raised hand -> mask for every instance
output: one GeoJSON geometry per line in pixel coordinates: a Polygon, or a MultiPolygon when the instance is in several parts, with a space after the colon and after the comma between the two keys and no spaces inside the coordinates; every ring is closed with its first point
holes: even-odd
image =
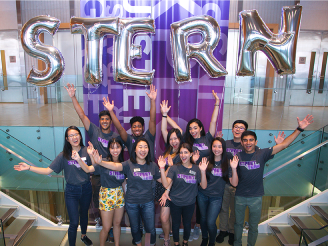
{"type": "Polygon", "coordinates": [[[232,169],[236,169],[238,165],[239,159],[237,155],[235,155],[231,161],[230,159],[230,165],[232,169]]]}
{"type": "Polygon", "coordinates": [[[167,199],[171,201],[171,200],[168,194],[166,193],[168,192],[164,192],[162,196],[159,200],[161,206],[164,206],[167,200],[167,199]]]}
{"type": "Polygon", "coordinates": [[[192,158],[195,164],[197,162],[200,156],[198,149],[197,151],[196,149],[193,153],[192,158]]]}
{"type": "Polygon", "coordinates": [[[163,156],[159,156],[158,160],[158,164],[160,168],[165,168],[166,164],[165,158],[163,156]]]}
{"type": "Polygon", "coordinates": [[[146,91],[147,96],[152,100],[155,100],[157,96],[157,88],[156,90],[154,85],[150,85],[150,93],[147,93],[146,91]]]}
{"type": "Polygon", "coordinates": [[[201,171],[205,171],[206,170],[208,165],[208,161],[206,157],[203,157],[201,162],[199,164],[199,168],[201,171]]]}
{"type": "Polygon", "coordinates": [[[284,140],[286,136],[283,130],[281,133],[280,130],[277,137],[274,136],[275,143],[278,144],[282,143],[284,140]]]}
{"type": "Polygon", "coordinates": [[[223,135],[222,131],[220,131],[216,133],[216,137],[224,138],[223,137],[223,135]]]}
{"type": "Polygon", "coordinates": [[[300,120],[297,116],[298,126],[299,127],[302,129],[305,129],[306,127],[312,123],[313,123],[313,116],[308,114],[301,122],[300,120]]]}
{"type": "Polygon", "coordinates": [[[76,161],[80,160],[80,157],[77,151],[73,150],[72,152],[72,156],[71,156],[73,160],[77,160],[76,161]]]}
{"type": "Polygon", "coordinates": [[[161,109],[162,116],[163,115],[167,115],[167,114],[169,111],[171,107],[172,106],[168,106],[168,100],[165,101],[164,99],[160,105],[161,109]]]}
{"type": "Polygon", "coordinates": [[[26,164],[28,163],[21,162],[17,165],[14,165],[14,169],[17,171],[23,171],[28,170],[30,169],[30,165],[26,164]]]}
{"type": "Polygon", "coordinates": [[[75,89],[73,84],[70,85],[68,82],[67,87],[67,89],[64,85],[64,87],[67,91],[69,96],[70,96],[70,98],[74,97],[75,95],[76,87],[75,89]]]}
{"type": "Polygon", "coordinates": [[[89,144],[87,148],[87,153],[91,156],[93,156],[93,152],[95,151],[94,147],[90,141],[87,143],[89,144]]]}
{"type": "Polygon", "coordinates": [[[168,155],[168,165],[169,167],[173,166],[173,160],[171,155],[168,155]]]}
{"type": "Polygon", "coordinates": [[[220,101],[219,97],[218,97],[217,93],[214,92],[214,90],[212,90],[212,93],[216,101],[216,104],[219,105],[220,101]]]}
{"type": "Polygon", "coordinates": [[[107,100],[104,96],[103,99],[103,104],[105,108],[109,111],[112,111],[114,108],[114,103],[113,99],[111,104],[107,96],[107,100]]]}
{"type": "Polygon", "coordinates": [[[99,154],[98,150],[94,150],[96,151],[93,151],[93,155],[92,155],[94,160],[96,164],[100,164],[102,161],[102,156],[100,155],[99,154]]]}

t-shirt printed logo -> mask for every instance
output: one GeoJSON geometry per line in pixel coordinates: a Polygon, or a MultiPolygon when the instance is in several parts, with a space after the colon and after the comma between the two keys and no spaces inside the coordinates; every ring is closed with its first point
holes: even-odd
{"type": "Polygon", "coordinates": [[[117,180],[121,180],[125,179],[125,178],[124,174],[121,173],[117,171],[109,171],[109,175],[111,176],[115,176],[117,180]]]}
{"type": "MultiPolygon", "coordinates": [[[[68,165],[73,165],[77,167],[77,168],[81,168],[81,167],[77,161],[75,160],[69,160],[68,163],[68,165]]],[[[87,157],[81,157],[81,160],[85,162],[87,165],[86,158],[87,157]]]]}
{"type": "Polygon", "coordinates": [[[109,140],[103,139],[99,137],[98,138],[98,142],[100,142],[103,146],[103,147],[107,148],[108,146],[108,144],[109,140]]]}
{"type": "Polygon", "coordinates": [[[208,145],[207,147],[204,143],[198,143],[200,144],[195,143],[194,142],[193,147],[195,147],[199,150],[207,150],[208,149],[208,145]]]}
{"type": "Polygon", "coordinates": [[[177,174],[177,178],[180,178],[185,179],[183,180],[187,183],[193,184],[196,184],[196,181],[195,176],[182,174],[177,174]]]}
{"type": "Polygon", "coordinates": [[[222,169],[220,168],[213,168],[211,172],[213,176],[215,176],[222,177],[222,169]]]}
{"type": "Polygon", "coordinates": [[[191,170],[188,172],[193,175],[196,175],[196,172],[191,170]]]}
{"type": "Polygon", "coordinates": [[[132,144],[135,143],[135,139],[132,139],[132,144]]]}
{"type": "Polygon", "coordinates": [[[235,155],[243,150],[241,149],[239,149],[227,148],[226,151],[232,153],[234,155],[235,155]]]}
{"type": "Polygon", "coordinates": [[[260,168],[260,164],[258,163],[255,162],[257,161],[242,161],[238,164],[241,166],[245,166],[248,170],[252,170],[260,168]]]}
{"type": "Polygon", "coordinates": [[[143,180],[153,180],[153,176],[152,176],[151,172],[133,172],[133,176],[135,176],[139,177],[143,180]]]}

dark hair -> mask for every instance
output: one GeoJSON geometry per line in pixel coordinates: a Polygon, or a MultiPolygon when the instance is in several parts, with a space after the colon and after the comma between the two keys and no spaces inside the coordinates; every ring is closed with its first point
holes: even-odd
{"type": "Polygon", "coordinates": [[[234,127],[234,125],[237,124],[243,124],[245,126],[245,130],[249,129],[248,128],[248,123],[246,121],[242,120],[238,120],[234,121],[234,122],[232,126],[233,129],[234,127]]]}
{"type": "MultiPolygon", "coordinates": [[[[190,153],[194,153],[193,152],[192,146],[188,143],[181,143],[178,152],[179,154],[181,150],[181,148],[186,148],[190,153]]],[[[193,160],[193,159],[191,155],[190,161],[192,164],[196,164],[195,163],[193,160]]],[[[180,162],[176,164],[180,164],[181,166],[182,162],[182,161],[180,157],[180,162]]]]}
{"type": "Polygon", "coordinates": [[[209,181],[210,175],[209,177],[208,172],[211,172],[214,166],[215,162],[215,156],[212,150],[212,147],[214,143],[214,141],[219,141],[222,145],[223,153],[222,151],[221,161],[222,177],[227,183],[228,181],[228,174],[229,160],[230,160],[228,156],[230,156],[231,155],[227,153],[226,148],[226,143],[224,139],[220,137],[217,137],[213,139],[211,143],[211,149],[210,154],[208,159],[209,163],[207,169],[207,178],[209,181]]]}
{"type": "Polygon", "coordinates": [[[182,135],[179,129],[175,128],[173,128],[168,132],[166,144],[166,148],[164,153],[163,156],[165,157],[170,154],[173,148],[169,143],[170,139],[170,136],[174,133],[176,133],[177,137],[180,141],[180,146],[182,142],[182,135]]]}
{"type": "Polygon", "coordinates": [[[121,146],[121,151],[118,157],[119,162],[122,163],[124,160],[123,154],[124,150],[123,149],[123,145],[121,141],[117,138],[111,138],[113,139],[109,140],[108,145],[109,155],[107,156],[108,160],[113,161],[112,154],[111,156],[110,149],[112,146],[113,148],[116,143],[118,145],[121,146]]]}
{"type": "Polygon", "coordinates": [[[257,137],[255,132],[251,131],[244,131],[241,136],[241,140],[243,140],[244,137],[249,136],[253,136],[255,139],[256,142],[257,138],[257,137]]]}
{"type": "Polygon", "coordinates": [[[145,159],[146,160],[146,164],[150,164],[151,160],[150,147],[148,142],[145,138],[141,137],[137,139],[133,145],[132,150],[130,157],[131,162],[133,163],[137,163],[136,158],[136,152],[135,152],[137,144],[142,141],[146,142],[149,150],[147,155],[145,159]]]}
{"type": "Polygon", "coordinates": [[[63,149],[63,155],[68,161],[71,157],[72,153],[72,147],[70,143],[68,141],[68,131],[70,130],[74,130],[78,131],[79,134],[81,138],[80,142],[80,146],[84,146],[83,142],[83,138],[80,130],[75,126],[71,126],[67,128],[65,132],[64,146],[63,149]]]}
{"type": "Polygon", "coordinates": [[[138,122],[140,122],[143,127],[144,125],[144,119],[142,117],[138,116],[135,116],[130,119],[130,124],[132,128],[133,123],[138,122]]]}
{"type": "Polygon", "coordinates": [[[110,120],[112,120],[112,119],[108,110],[104,110],[100,112],[99,115],[99,119],[103,116],[107,116],[105,115],[109,116],[110,120]]]}
{"type": "Polygon", "coordinates": [[[200,128],[202,128],[201,132],[200,133],[201,136],[205,136],[205,132],[204,127],[201,121],[195,118],[191,120],[190,120],[187,125],[186,127],[185,136],[185,141],[191,145],[192,146],[194,142],[194,138],[192,136],[189,131],[189,128],[192,123],[196,123],[200,128]]]}

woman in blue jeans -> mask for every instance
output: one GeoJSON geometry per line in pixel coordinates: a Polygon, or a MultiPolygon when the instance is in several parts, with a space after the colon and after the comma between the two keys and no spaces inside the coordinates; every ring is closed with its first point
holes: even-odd
{"type": "Polygon", "coordinates": [[[14,166],[15,170],[20,171],[28,170],[40,174],[48,175],[53,172],[59,173],[64,169],[64,176],[66,181],[65,196],[66,207],[68,212],[70,223],[68,230],[68,238],[70,246],[75,246],[76,242],[77,230],[79,221],[80,219],[81,233],[81,241],[87,245],[92,245],[92,241],[86,236],[88,221],[88,211],[92,196],[92,189],[89,174],[83,171],[79,163],[72,158],[72,153],[77,152],[85,164],[91,165],[91,160],[87,152],[87,148],[83,144],[82,136],[80,130],[75,126],[69,126],[65,132],[65,138],[63,150],[47,168],[43,168],[32,166],[22,162],[14,166]]]}
{"type": "Polygon", "coordinates": [[[125,197],[125,207],[129,217],[132,235],[135,243],[139,246],[141,246],[142,235],[140,229],[140,215],[144,223],[144,227],[146,232],[151,234],[150,245],[155,245],[156,241],[155,216],[155,210],[152,186],[153,180],[161,182],[159,169],[156,163],[151,162],[151,156],[149,152],[150,148],[147,140],[141,137],[137,139],[133,146],[131,159],[121,163],[103,161],[100,155],[95,150],[93,157],[96,163],[102,166],[115,171],[121,171],[127,178],[127,191],[125,197]]]}
{"type": "Polygon", "coordinates": [[[238,164],[238,157],[234,156],[231,160],[232,156],[226,152],[226,143],[222,138],[218,137],[211,142],[211,151],[208,159],[209,163],[206,172],[207,186],[204,190],[200,185],[197,199],[201,216],[200,223],[202,230],[202,241],[201,246],[214,246],[217,231],[216,220],[221,209],[223,195],[226,182],[229,179],[232,185],[238,185],[238,178],[236,169],[238,164]]]}

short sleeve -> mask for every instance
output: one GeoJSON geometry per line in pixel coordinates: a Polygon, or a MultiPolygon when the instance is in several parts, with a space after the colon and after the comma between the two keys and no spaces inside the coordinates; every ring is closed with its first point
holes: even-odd
{"type": "Polygon", "coordinates": [[[175,170],[175,166],[172,166],[169,170],[167,175],[168,179],[169,177],[172,181],[174,176],[175,170]]]}
{"type": "Polygon", "coordinates": [[[154,178],[156,180],[161,178],[161,174],[159,168],[157,164],[153,162],[154,167],[155,171],[154,178]]]}
{"type": "Polygon", "coordinates": [[[89,136],[90,140],[91,139],[97,127],[96,126],[94,123],[90,122],[89,130],[87,132],[89,136]]]}
{"type": "Polygon", "coordinates": [[[100,175],[101,171],[101,166],[96,164],[97,165],[94,165],[95,170],[94,175],[100,175]]]}
{"type": "Polygon", "coordinates": [[[264,161],[266,162],[272,158],[272,153],[273,149],[271,146],[270,148],[262,149],[265,151],[264,154],[264,161]]]}
{"type": "Polygon", "coordinates": [[[198,169],[196,173],[196,178],[198,183],[201,183],[201,172],[199,168],[199,166],[197,166],[197,170],[198,169]]]}
{"type": "Polygon", "coordinates": [[[208,141],[209,142],[210,142],[214,139],[210,132],[208,131],[206,135],[207,136],[205,136],[208,141]]]}
{"type": "Polygon", "coordinates": [[[127,176],[128,171],[130,170],[129,166],[128,161],[126,161],[122,163],[122,170],[123,174],[127,176]]]}
{"type": "Polygon", "coordinates": [[[62,152],[54,159],[54,161],[50,164],[49,168],[53,170],[54,172],[58,174],[58,173],[62,171],[64,167],[63,164],[63,163],[65,159],[62,152]]]}
{"type": "Polygon", "coordinates": [[[148,129],[145,134],[146,135],[147,135],[149,139],[153,142],[155,141],[155,135],[152,135],[148,129]]]}

